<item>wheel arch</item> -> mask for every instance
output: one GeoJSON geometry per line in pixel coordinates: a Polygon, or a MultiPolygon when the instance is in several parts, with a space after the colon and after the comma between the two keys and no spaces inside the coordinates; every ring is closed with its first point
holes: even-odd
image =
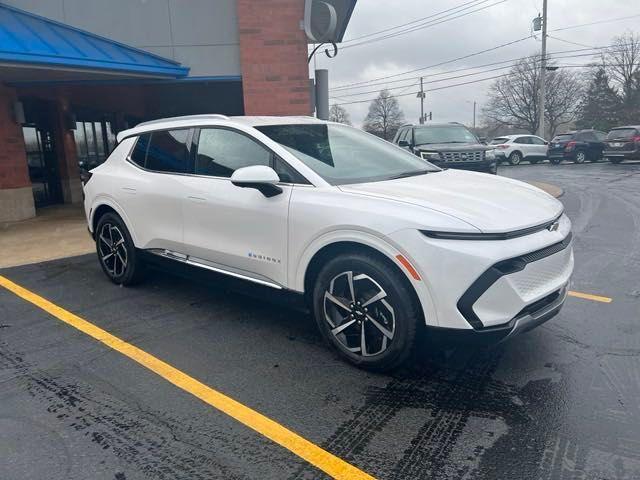
{"type": "Polygon", "coordinates": [[[389,243],[373,235],[362,232],[353,232],[350,236],[326,235],[312,243],[302,254],[291,288],[302,293],[308,301],[313,290],[312,285],[325,261],[339,254],[351,252],[369,252],[386,262],[401,273],[402,277],[406,282],[419,305],[423,316],[423,322],[427,319],[429,324],[437,324],[437,314],[431,294],[428,287],[423,278],[419,281],[412,278],[410,273],[398,263],[396,256],[400,254],[413,264],[409,256],[389,243]]]}
{"type": "Polygon", "coordinates": [[[520,155],[521,159],[524,159],[524,155],[523,152],[516,148],[510,153],[508,158],[510,159],[515,153],[518,153],[520,155]]]}
{"type": "Polygon", "coordinates": [[[94,237],[98,222],[103,215],[110,212],[114,213],[120,217],[124,223],[135,245],[138,245],[137,238],[130,222],[123,210],[117,203],[108,198],[100,198],[95,201],[93,206],[92,206],[90,218],[90,227],[92,234],[94,237]]]}

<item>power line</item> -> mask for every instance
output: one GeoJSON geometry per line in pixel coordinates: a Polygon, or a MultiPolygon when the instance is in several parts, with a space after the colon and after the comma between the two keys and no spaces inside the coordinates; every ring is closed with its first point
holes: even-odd
{"type": "MultiPolygon", "coordinates": [[[[417,77],[402,78],[394,80],[390,80],[376,83],[376,80],[387,78],[388,77],[381,77],[356,83],[362,86],[351,86],[357,84],[349,84],[332,88],[329,91],[339,91],[363,88],[409,81],[413,81],[417,77]]],[[[533,56],[528,54],[527,56],[519,57],[501,61],[488,63],[471,67],[467,67],[430,74],[425,76],[425,78],[471,70],[499,65],[510,64],[533,56]]],[[[563,54],[567,53],[584,52],[590,50],[600,50],[619,47],[623,48],[632,44],[625,43],[620,45],[616,44],[594,47],[590,47],[577,49],[563,50],[548,52],[547,56],[563,54]]],[[[589,56],[593,56],[598,54],[598,52],[592,52],[579,55],[574,55],[555,57],[552,59],[560,59],[589,56]]],[[[400,76],[420,70],[431,68],[430,66],[423,68],[400,73],[393,76],[400,76]]],[[[388,89],[403,88],[404,86],[397,87],[388,87],[388,89]]],[[[348,95],[340,94],[344,96],[348,95]]]]}
{"type": "Polygon", "coordinates": [[[410,25],[422,22],[422,21],[436,17],[451,11],[472,4],[476,4],[467,8],[472,8],[481,4],[481,3],[485,3],[490,0],[472,0],[434,14],[429,15],[409,22],[385,29],[345,40],[341,43],[345,44],[365,38],[373,36],[410,25]]]}
{"type": "Polygon", "coordinates": [[[548,37],[565,43],[589,48],[593,49],[597,49],[599,47],[595,47],[588,45],[567,40],[555,36],[549,35],[547,35],[548,37]]]}
{"type": "Polygon", "coordinates": [[[562,31],[589,26],[620,21],[628,19],[640,17],[640,14],[636,14],[634,15],[620,17],[609,19],[601,20],[589,23],[574,25],[568,26],[550,30],[552,32],[562,31]]]}
{"type": "Polygon", "coordinates": [[[460,18],[489,8],[506,2],[507,0],[499,0],[499,1],[465,13],[448,18],[446,18],[448,15],[436,20],[405,30],[385,35],[353,44],[349,44],[341,47],[341,50],[343,50],[379,41],[414,32],[423,29],[428,28],[460,18]]]}
{"type": "Polygon", "coordinates": [[[370,80],[351,83],[334,87],[334,89],[341,89],[358,85],[367,84],[377,80],[392,78],[440,66],[448,64],[475,56],[509,46],[523,41],[532,38],[531,35],[509,42],[487,49],[469,54],[449,60],[423,67],[399,73],[376,78],[370,80]]]}

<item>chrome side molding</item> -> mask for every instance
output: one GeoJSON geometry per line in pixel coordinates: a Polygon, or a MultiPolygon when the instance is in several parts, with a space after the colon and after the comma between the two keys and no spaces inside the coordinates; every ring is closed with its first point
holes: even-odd
{"type": "Polygon", "coordinates": [[[251,282],[281,290],[283,287],[275,283],[264,280],[258,279],[252,277],[228,270],[203,263],[193,260],[187,255],[174,251],[163,249],[148,249],[147,252],[166,258],[193,266],[211,271],[251,282]]]}

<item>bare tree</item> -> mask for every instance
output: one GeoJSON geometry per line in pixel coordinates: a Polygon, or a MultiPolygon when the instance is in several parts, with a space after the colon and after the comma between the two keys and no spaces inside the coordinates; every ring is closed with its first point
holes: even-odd
{"type": "Polygon", "coordinates": [[[340,123],[348,125],[352,125],[349,115],[345,108],[337,104],[333,104],[330,108],[329,113],[329,120],[331,121],[340,123]]]}
{"type": "MultiPolygon", "coordinates": [[[[489,88],[489,99],[483,110],[487,123],[507,126],[517,129],[521,129],[534,134],[538,128],[539,111],[540,55],[533,55],[517,62],[511,69],[507,75],[496,80],[489,88]]],[[[582,90],[582,84],[575,73],[560,69],[547,72],[547,98],[545,106],[545,117],[548,129],[548,133],[552,138],[560,126],[571,123],[576,117],[582,90]]]]}
{"type": "Polygon", "coordinates": [[[363,127],[366,132],[372,133],[387,140],[391,140],[395,135],[398,129],[405,121],[403,112],[400,109],[397,99],[391,95],[389,91],[385,89],[380,92],[377,98],[373,100],[369,106],[368,113],[364,121],[363,127]]]}
{"type": "Polygon", "coordinates": [[[638,91],[640,83],[640,35],[630,32],[621,36],[615,37],[610,47],[605,50],[602,55],[602,62],[613,85],[618,91],[622,102],[620,119],[624,122],[629,122],[634,121],[640,106],[636,104],[640,95],[638,91]]]}

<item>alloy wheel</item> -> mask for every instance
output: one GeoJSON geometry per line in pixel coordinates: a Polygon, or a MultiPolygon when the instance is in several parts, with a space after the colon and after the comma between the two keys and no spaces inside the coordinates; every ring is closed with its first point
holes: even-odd
{"type": "Polygon", "coordinates": [[[330,332],[343,347],[350,352],[365,357],[377,355],[386,351],[394,337],[395,329],[395,312],[388,300],[387,293],[377,282],[368,275],[351,271],[346,271],[335,276],[331,281],[324,295],[324,316],[330,332]]]}
{"type": "Polygon", "coordinates": [[[576,154],[575,161],[576,163],[580,164],[585,162],[586,158],[586,154],[583,152],[579,152],[576,154]]]}
{"type": "Polygon", "coordinates": [[[118,226],[108,223],[103,224],[99,233],[98,244],[100,258],[108,273],[114,278],[122,275],[126,270],[128,258],[125,243],[125,238],[118,226]]]}
{"type": "Polygon", "coordinates": [[[514,152],[511,156],[510,159],[510,163],[513,165],[518,165],[520,164],[522,159],[520,154],[518,152],[514,152]]]}

